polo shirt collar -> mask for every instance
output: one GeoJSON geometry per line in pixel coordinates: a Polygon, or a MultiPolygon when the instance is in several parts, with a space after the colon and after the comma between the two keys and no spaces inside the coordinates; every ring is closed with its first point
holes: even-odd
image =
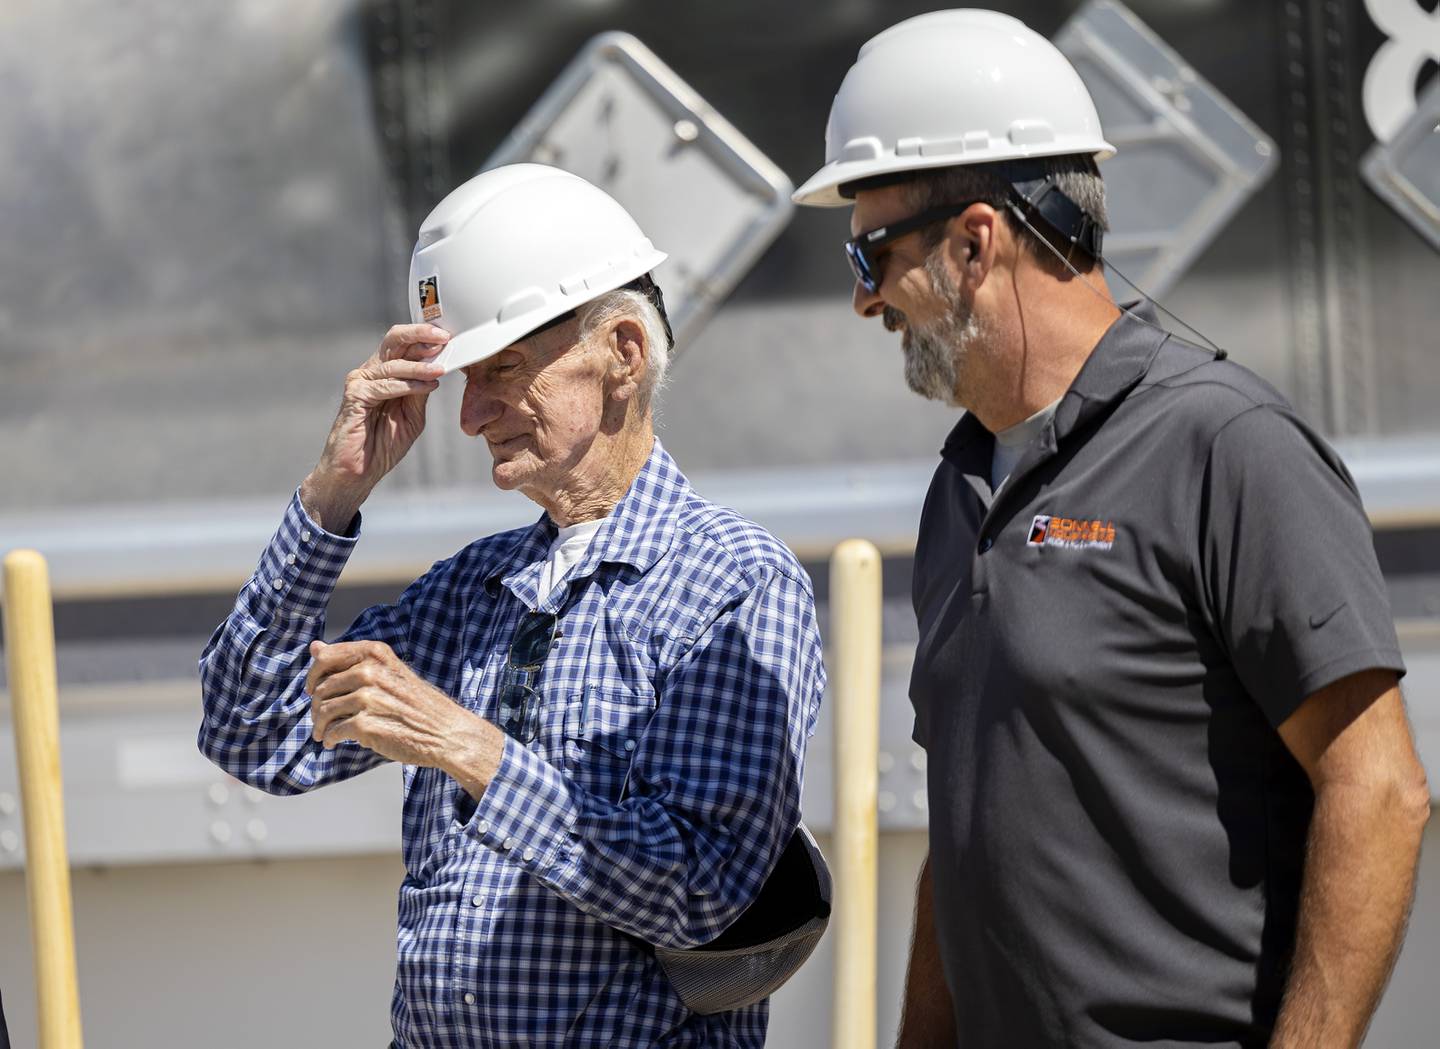
{"type": "MultiPolygon", "coordinates": [[[[1143,379],[1168,333],[1158,325],[1157,311],[1147,299],[1120,305],[1123,311],[1101,337],[1058,406],[1054,417],[1012,473],[1012,478],[1054,453],[1064,438],[1123,398],[1143,379]]],[[[942,448],[942,456],[969,476],[984,479],[982,496],[989,502],[989,479],[994,447],[993,435],[968,411],[955,425],[942,448]]]]}
{"type": "Polygon", "coordinates": [[[1054,422],[1056,442],[1062,440],[1070,433],[1126,396],[1145,376],[1169,333],[1159,326],[1157,311],[1147,299],[1120,305],[1123,311],[1102,336],[1059,405],[1054,422]]]}
{"type": "MultiPolygon", "coordinates": [[[[602,563],[625,564],[642,573],[652,568],[674,543],[680,511],[691,492],[690,484],[656,437],[649,457],[616,507],[606,517],[587,548],[584,558],[570,574],[573,581],[591,576],[602,563]]],[[[493,585],[497,580],[530,608],[536,608],[544,595],[537,594],[540,566],[559,531],[547,513],[543,513],[532,527],[523,534],[511,552],[486,574],[486,585],[493,585]]]]}
{"type": "Polygon", "coordinates": [[[954,465],[973,488],[983,503],[988,506],[991,500],[990,467],[993,459],[994,437],[971,412],[965,412],[948,436],[941,451],[942,458],[954,465]]]}

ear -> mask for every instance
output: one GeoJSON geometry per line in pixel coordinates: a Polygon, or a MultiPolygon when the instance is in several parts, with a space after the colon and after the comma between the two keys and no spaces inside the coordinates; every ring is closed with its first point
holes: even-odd
{"type": "Polygon", "coordinates": [[[632,318],[622,317],[612,328],[609,340],[610,359],[607,374],[611,396],[620,401],[628,400],[638,394],[647,367],[649,348],[643,327],[632,318]]]}
{"type": "Polygon", "coordinates": [[[1001,212],[989,204],[977,202],[951,220],[948,240],[950,259],[963,284],[972,292],[985,282],[991,271],[1006,257],[1009,229],[1001,212]]]}

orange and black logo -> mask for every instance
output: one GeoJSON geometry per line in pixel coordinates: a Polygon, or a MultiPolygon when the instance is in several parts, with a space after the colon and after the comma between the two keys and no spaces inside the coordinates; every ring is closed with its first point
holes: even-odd
{"type": "Polygon", "coordinates": [[[426,322],[432,322],[438,319],[442,314],[438,289],[438,277],[433,275],[422,279],[418,282],[418,291],[422,317],[426,322]]]}
{"type": "Polygon", "coordinates": [[[1047,515],[1036,515],[1033,520],[1027,540],[1027,546],[1050,546],[1075,549],[1095,549],[1108,550],[1113,547],[1116,536],[1116,529],[1112,521],[1071,518],[1047,515]]]}

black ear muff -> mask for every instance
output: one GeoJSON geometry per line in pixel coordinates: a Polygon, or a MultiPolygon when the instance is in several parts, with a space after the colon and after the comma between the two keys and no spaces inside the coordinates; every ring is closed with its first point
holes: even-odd
{"type": "Polygon", "coordinates": [[[1015,162],[1007,166],[1004,175],[1011,182],[1010,197],[1007,204],[1011,212],[1025,224],[1038,220],[1059,235],[1059,242],[1050,245],[1058,251],[1064,246],[1078,247],[1098,262],[1102,258],[1103,231],[1090,215],[1066,195],[1040,167],[1032,162],[1015,162]]]}

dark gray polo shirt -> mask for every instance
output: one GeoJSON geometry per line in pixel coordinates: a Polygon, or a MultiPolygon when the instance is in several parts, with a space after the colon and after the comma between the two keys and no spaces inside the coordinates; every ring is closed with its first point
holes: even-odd
{"type": "Polygon", "coordinates": [[[914,596],[920,635],[911,687],[917,741],[928,750],[931,865],[940,948],[965,1049],[1112,1046],[1263,1046],[1274,1022],[1293,942],[1305,839],[1313,798],[1306,778],[1275,729],[1315,690],[1365,667],[1403,668],[1369,526],[1352,480],[1336,455],[1267,384],[1245,369],[1127,316],[1105,334],[1047,425],[991,504],[992,437],[972,416],[963,417],[948,439],[924,507],[915,561],[914,596]]]}

